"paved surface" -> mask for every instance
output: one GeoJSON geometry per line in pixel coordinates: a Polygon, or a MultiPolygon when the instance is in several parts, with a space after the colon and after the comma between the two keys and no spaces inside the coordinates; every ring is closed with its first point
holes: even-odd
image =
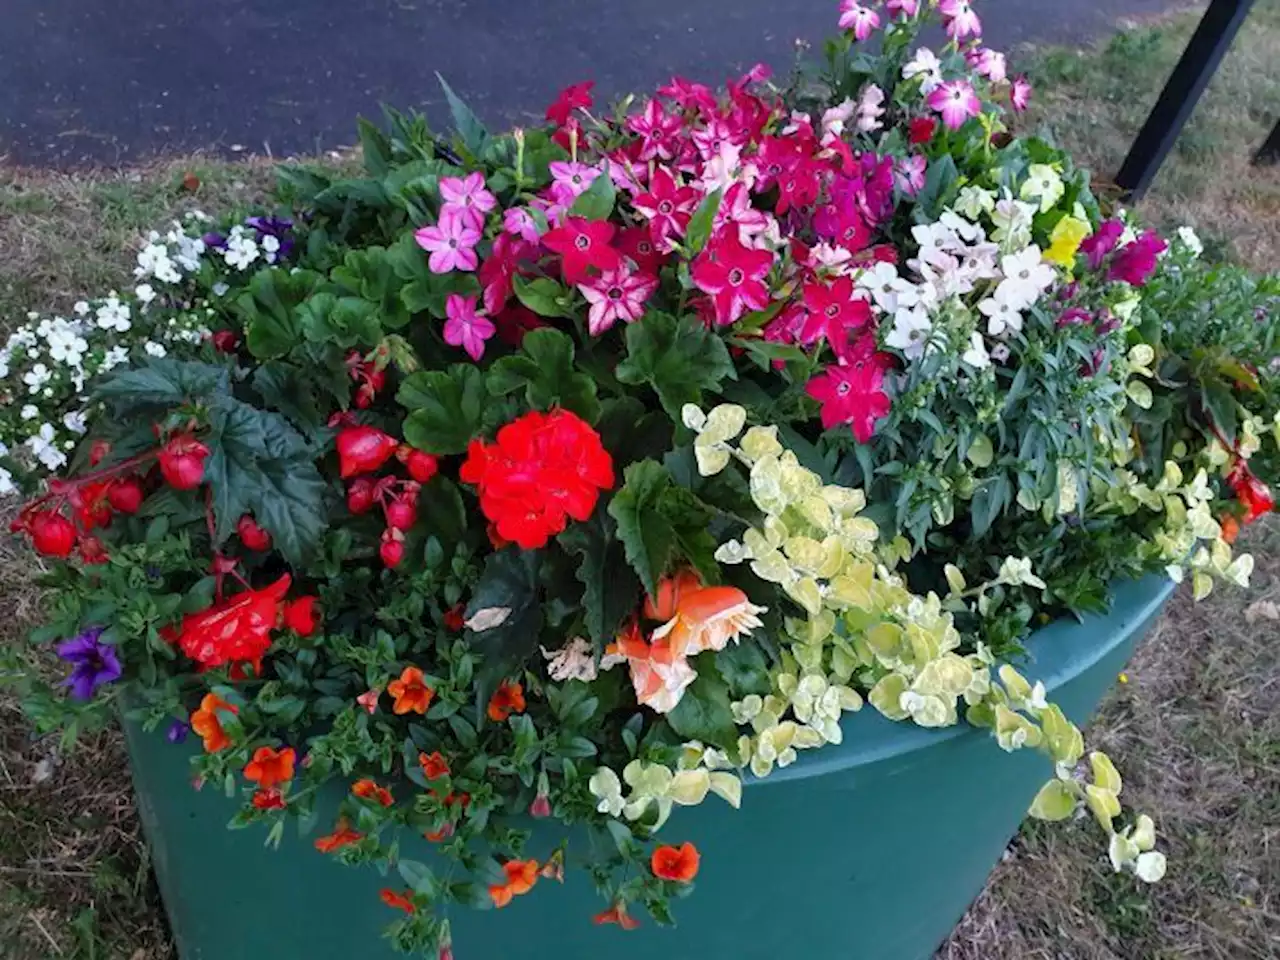
{"type": "MultiPolygon", "coordinates": [[[[0,156],[19,163],[58,166],[119,163],[186,149],[207,148],[288,154],[352,142],[356,114],[375,115],[380,102],[425,108],[436,123],[443,122],[442,101],[433,73],[438,70],[492,127],[539,116],[557,91],[569,83],[592,77],[601,96],[651,88],[676,72],[713,83],[761,59],[783,70],[791,64],[795,40],[818,41],[836,27],[838,0],[4,0],[0,17],[0,156]]],[[[978,4],[991,44],[1005,48],[1024,41],[1074,42],[1105,33],[1119,16],[1152,14],[1170,5],[1169,0],[983,0],[978,4]]]]}

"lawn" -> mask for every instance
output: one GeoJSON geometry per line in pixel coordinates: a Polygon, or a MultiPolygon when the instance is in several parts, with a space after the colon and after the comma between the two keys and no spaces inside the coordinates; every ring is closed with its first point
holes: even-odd
{"type": "MultiPolygon", "coordinates": [[[[1169,876],[1150,889],[1110,874],[1089,824],[1025,828],[938,960],[1156,960],[1280,956],[1280,692],[1275,604],[1280,602],[1280,523],[1254,531],[1248,543],[1259,559],[1253,592],[1222,591],[1198,606],[1183,594],[1142,649],[1090,729],[1091,739],[1123,762],[1126,801],[1155,815],[1170,856],[1169,876]]],[[[139,830],[120,739],[113,731],[93,736],[62,758],[55,743],[33,739],[14,703],[0,695],[0,944],[9,959],[164,960],[172,956],[139,830]]],[[[133,170],[62,175],[0,167],[0,328],[34,308],[66,308],[81,295],[125,283],[137,235],[190,208],[221,209],[253,202],[271,181],[269,164],[184,157],[133,170]]],[[[1247,163],[1280,111],[1280,0],[1261,0],[1145,205],[1145,214],[1161,224],[1191,222],[1204,235],[1210,253],[1274,270],[1280,250],[1280,169],[1258,170],[1247,163]]],[[[1016,58],[1030,67],[1039,92],[1028,123],[1047,126],[1104,180],[1119,161],[1196,21],[1193,13],[1127,30],[1096,51],[1040,50],[1016,58]]],[[[31,585],[31,556],[14,541],[0,537],[0,647],[39,619],[40,598],[31,585]]]]}

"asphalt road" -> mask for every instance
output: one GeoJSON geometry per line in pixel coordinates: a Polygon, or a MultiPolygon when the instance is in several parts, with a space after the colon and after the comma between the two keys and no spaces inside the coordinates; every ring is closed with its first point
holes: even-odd
{"type": "MultiPolygon", "coordinates": [[[[602,96],[650,88],[677,72],[714,83],[761,59],[785,70],[792,61],[795,40],[818,41],[836,27],[838,0],[4,0],[0,10],[0,158],[23,164],[63,167],[121,163],[196,148],[291,154],[352,142],[356,115],[374,115],[380,102],[425,108],[435,121],[443,121],[442,99],[433,75],[437,69],[492,127],[536,117],[564,85],[591,77],[602,96]]],[[[1077,42],[1107,32],[1120,16],[1152,14],[1170,5],[1168,0],[983,0],[976,4],[991,43],[1003,49],[1025,41],[1077,42]]]]}

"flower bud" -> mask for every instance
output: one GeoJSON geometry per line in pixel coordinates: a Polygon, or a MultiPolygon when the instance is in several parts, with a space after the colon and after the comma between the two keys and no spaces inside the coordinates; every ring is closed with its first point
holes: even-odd
{"type": "Polygon", "coordinates": [[[65,557],[70,554],[76,543],[77,531],[71,521],[59,513],[41,512],[31,518],[28,528],[34,548],[44,556],[65,557]]]}
{"type": "Polygon", "coordinates": [[[340,461],[340,473],[344,479],[372,472],[380,468],[399,446],[399,441],[380,430],[367,426],[352,426],[344,429],[339,433],[336,443],[340,461]]]}

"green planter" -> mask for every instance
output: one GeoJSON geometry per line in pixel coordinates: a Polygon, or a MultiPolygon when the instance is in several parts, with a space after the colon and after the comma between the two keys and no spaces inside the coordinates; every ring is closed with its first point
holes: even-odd
{"type": "MultiPolygon", "coordinates": [[[[933,732],[887,721],[868,708],[846,719],[844,744],[805,753],[795,765],[747,786],[739,812],[713,799],[698,808],[677,809],[663,834],[673,842],[695,841],[703,856],[695,894],[675,904],[677,928],[657,928],[649,919],[634,933],[593,925],[590,918],[603,907],[582,872],[569,870],[563,888],[546,881],[501,912],[452,911],[454,946],[458,960],[486,960],[510,954],[526,960],[654,960],[741,960],[824,957],[858,960],[927,960],[976,896],[1038,789],[1051,773],[1047,759],[1031,751],[1005,755],[986,732],[963,727],[933,732]]],[[[369,868],[347,868],[312,849],[311,840],[289,830],[279,852],[263,848],[264,830],[226,831],[233,803],[213,790],[192,791],[187,764],[191,751],[130,726],[127,733],[140,807],[171,925],[183,959],[378,960],[395,956],[378,933],[396,915],[377,898],[380,886],[403,886],[369,868]]],[[[1055,623],[1033,635],[1027,675],[1044,680],[1059,705],[1078,723],[1087,719],[1171,594],[1173,584],[1154,577],[1118,586],[1110,615],[1055,623]]],[[[530,855],[546,854],[560,838],[560,826],[551,823],[535,833],[530,855]]],[[[405,856],[430,857],[425,840],[405,856]]],[[[326,825],[339,796],[320,809],[326,825]]]]}

